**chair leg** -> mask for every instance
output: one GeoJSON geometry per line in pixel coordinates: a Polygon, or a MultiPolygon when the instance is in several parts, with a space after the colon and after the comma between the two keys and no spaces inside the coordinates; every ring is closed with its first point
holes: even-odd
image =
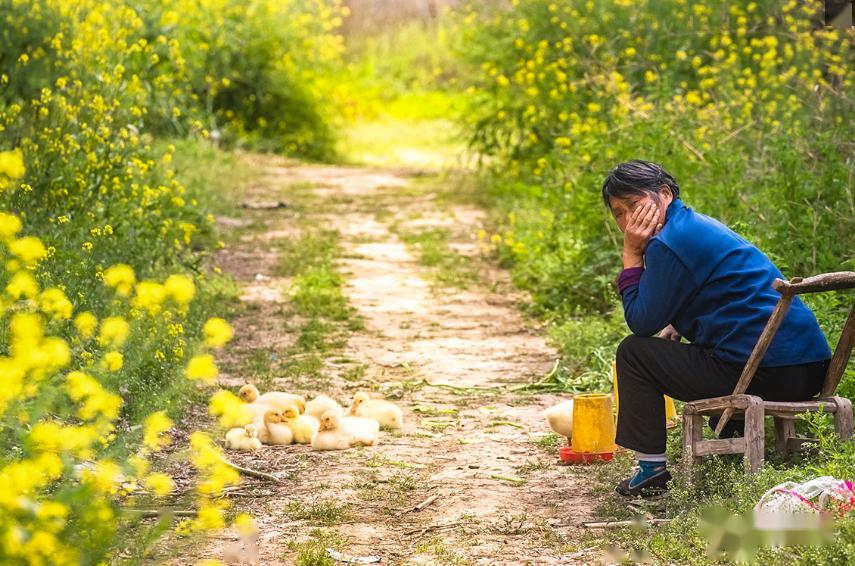
{"type": "Polygon", "coordinates": [[[788,439],[796,437],[794,421],[791,419],[780,417],[774,417],[776,444],[776,451],[783,455],[789,454],[789,450],[788,439]]]}
{"type": "Polygon", "coordinates": [[[745,410],[745,454],[744,459],[747,472],[752,473],[759,471],[762,468],[764,460],[764,417],[765,413],[762,400],[758,397],[752,397],[748,407],[745,410]]]}
{"type": "Polygon", "coordinates": [[[700,469],[697,465],[702,458],[695,455],[696,451],[697,443],[703,440],[703,434],[704,420],[702,416],[694,413],[684,412],[682,421],[683,423],[683,450],[682,465],[687,472],[691,482],[696,484],[700,479],[700,469]]]}
{"type": "Polygon", "coordinates": [[[851,401],[843,397],[831,397],[835,400],[837,407],[835,414],[835,430],[839,437],[844,440],[850,439],[853,435],[853,410],[851,401]]]}

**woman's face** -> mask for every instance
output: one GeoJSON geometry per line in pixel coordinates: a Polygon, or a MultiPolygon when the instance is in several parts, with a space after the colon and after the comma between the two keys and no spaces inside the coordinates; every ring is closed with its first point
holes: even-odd
{"type": "Polygon", "coordinates": [[[609,201],[611,212],[621,232],[624,232],[629,221],[634,211],[652,201],[659,208],[659,217],[663,226],[665,221],[667,208],[673,200],[673,196],[669,187],[664,187],[656,194],[646,192],[642,194],[637,194],[622,198],[610,198],[609,201]]]}

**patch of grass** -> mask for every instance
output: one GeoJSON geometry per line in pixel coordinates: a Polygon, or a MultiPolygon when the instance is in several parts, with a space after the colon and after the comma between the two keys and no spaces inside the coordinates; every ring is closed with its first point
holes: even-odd
{"type": "Polygon", "coordinates": [[[552,466],[551,462],[544,460],[536,460],[526,459],[525,462],[515,467],[516,472],[522,476],[530,474],[528,473],[546,470],[552,466]]]}
{"type": "Polygon", "coordinates": [[[349,304],[342,291],[343,277],[335,270],[335,259],[339,257],[338,234],[333,231],[314,231],[306,226],[306,231],[300,238],[282,243],[282,256],[278,270],[281,275],[293,277],[289,293],[288,314],[297,315],[298,324],[288,330],[297,333],[296,343],[286,353],[286,361],[282,368],[284,375],[294,380],[305,380],[307,386],[317,386],[321,382],[328,382],[329,377],[323,375],[325,357],[343,348],[346,343],[348,333],[363,328],[363,321],[349,304]]]}
{"type": "Polygon", "coordinates": [[[309,540],[302,542],[290,541],[287,545],[288,549],[296,554],[294,563],[298,566],[335,566],[336,562],[327,554],[326,549],[339,547],[344,544],[344,540],[336,534],[319,529],[313,529],[309,534],[309,540]]]}
{"type": "Polygon", "coordinates": [[[478,273],[472,266],[472,260],[454,251],[449,244],[449,230],[442,228],[431,228],[412,232],[397,230],[399,237],[407,244],[417,250],[420,263],[425,266],[433,269],[433,274],[437,282],[444,286],[465,288],[474,283],[478,280],[478,273]]]}
{"type": "Polygon", "coordinates": [[[460,411],[455,408],[442,408],[430,405],[419,404],[412,408],[413,412],[430,416],[436,416],[457,415],[460,411]]]}
{"type": "Polygon", "coordinates": [[[295,277],[292,286],[290,294],[291,301],[297,313],[306,317],[321,317],[336,321],[345,321],[351,316],[352,310],[341,291],[343,280],[329,265],[319,267],[310,267],[295,277]]]}
{"type": "Polygon", "coordinates": [[[347,369],[343,376],[344,379],[348,381],[357,381],[361,379],[365,376],[365,372],[368,366],[364,364],[357,364],[347,369]]]}
{"type": "Polygon", "coordinates": [[[285,277],[292,277],[305,272],[313,268],[331,268],[338,253],[338,234],[333,231],[307,232],[295,240],[283,240],[280,247],[281,259],[276,273],[285,277]]]}
{"type": "Polygon", "coordinates": [[[554,455],[559,447],[566,444],[566,439],[554,433],[549,433],[532,440],[532,443],[543,451],[554,455]]]}
{"type": "Polygon", "coordinates": [[[292,501],[286,506],[285,511],[289,517],[295,520],[303,520],[317,522],[325,524],[335,524],[344,521],[348,517],[347,506],[334,500],[321,498],[320,496],[315,496],[305,501],[292,501]]]}
{"type": "Polygon", "coordinates": [[[462,566],[466,566],[473,563],[470,559],[447,548],[441,537],[436,536],[428,541],[417,545],[416,552],[424,554],[430,554],[436,557],[439,563],[445,565],[462,566]]]}

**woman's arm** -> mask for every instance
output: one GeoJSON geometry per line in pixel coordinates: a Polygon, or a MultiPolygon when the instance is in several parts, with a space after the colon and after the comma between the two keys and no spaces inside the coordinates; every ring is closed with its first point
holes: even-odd
{"type": "Polygon", "coordinates": [[[664,244],[655,238],[649,243],[644,258],[647,267],[625,269],[618,281],[627,324],[634,334],[644,336],[652,336],[671,324],[696,290],[696,285],[690,272],[673,252],[664,244]]]}

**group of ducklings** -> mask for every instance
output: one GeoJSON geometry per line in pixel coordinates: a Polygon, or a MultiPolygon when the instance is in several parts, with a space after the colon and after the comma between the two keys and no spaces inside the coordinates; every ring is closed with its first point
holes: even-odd
{"type": "Polygon", "coordinates": [[[341,450],[360,445],[369,446],[378,443],[380,427],[393,430],[402,428],[403,416],[401,409],[393,403],[382,399],[373,399],[365,392],[357,392],[347,411],[333,399],[325,395],[319,395],[307,403],[303,396],[282,392],[272,391],[261,394],[253,384],[246,384],[239,390],[239,396],[248,410],[249,420],[242,428],[234,428],[228,431],[225,438],[227,447],[235,450],[252,451],[261,448],[262,444],[272,445],[309,444],[316,450],[341,450]]]}

